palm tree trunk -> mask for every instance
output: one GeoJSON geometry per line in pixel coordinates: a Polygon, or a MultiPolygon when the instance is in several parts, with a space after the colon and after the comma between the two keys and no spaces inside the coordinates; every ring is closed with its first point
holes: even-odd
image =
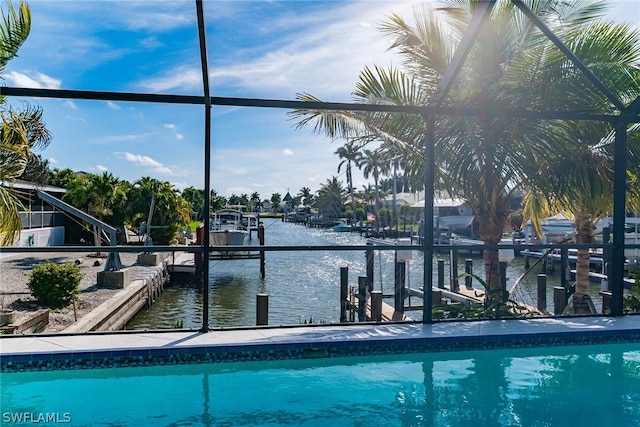
{"type": "Polygon", "coordinates": [[[356,222],[356,214],[355,201],[353,185],[351,167],[351,166],[350,162],[347,166],[347,176],[351,201],[352,209],[352,214],[353,224],[357,223],[356,222]]]}
{"type": "MultiPolygon", "coordinates": [[[[588,302],[590,298],[589,291],[589,274],[590,260],[588,248],[579,248],[577,252],[576,271],[576,279],[575,290],[572,300],[573,309],[575,314],[592,314],[588,302]]],[[[590,218],[576,217],[576,244],[593,244],[595,241],[594,234],[595,226],[590,218]]]]}
{"type": "MultiPolygon", "coordinates": [[[[487,293],[485,297],[485,305],[504,302],[503,297],[499,264],[499,251],[496,249],[484,249],[483,256],[485,275],[485,280],[487,284],[487,293]]],[[[486,215],[477,215],[478,225],[478,232],[485,244],[496,245],[500,243],[502,237],[503,225],[494,222],[486,215]]]]}

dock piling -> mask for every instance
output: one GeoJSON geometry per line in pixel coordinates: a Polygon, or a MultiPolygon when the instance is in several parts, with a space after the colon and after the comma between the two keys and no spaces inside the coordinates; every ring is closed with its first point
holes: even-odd
{"type": "Polygon", "coordinates": [[[405,286],[406,280],[406,262],[402,261],[395,262],[395,271],[394,294],[394,308],[396,312],[404,313],[405,286]]]}
{"type": "Polygon", "coordinates": [[[454,292],[458,292],[459,290],[458,271],[457,250],[450,250],[450,290],[454,292]]]}
{"type": "Polygon", "coordinates": [[[259,326],[268,325],[268,302],[269,298],[268,294],[257,294],[256,305],[256,325],[259,326]]]}
{"type": "Polygon", "coordinates": [[[564,311],[566,307],[567,303],[566,292],[565,288],[557,285],[554,289],[554,315],[561,315],[564,311]]]}
{"type": "Polygon", "coordinates": [[[443,289],[444,287],[444,266],[445,260],[443,259],[438,259],[437,262],[437,269],[438,279],[437,284],[438,288],[443,289]]]}
{"type": "Polygon", "coordinates": [[[378,322],[382,322],[382,304],[383,296],[382,291],[371,291],[371,320],[378,322]]]}
{"type": "Polygon", "coordinates": [[[473,260],[471,259],[466,259],[465,262],[465,285],[468,290],[472,290],[473,289],[472,282],[473,277],[471,276],[473,273],[473,260]]]}
{"type": "Polygon", "coordinates": [[[340,322],[347,322],[348,295],[348,267],[340,267],[340,322]]]}
{"type": "Polygon", "coordinates": [[[537,302],[538,300],[537,306],[538,310],[542,312],[546,312],[547,308],[546,294],[547,286],[547,276],[544,274],[538,274],[537,279],[537,302]]]}
{"type": "Polygon", "coordinates": [[[358,276],[358,293],[357,297],[358,301],[358,321],[361,322],[365,320],[365,309],[367,289],[367,276],[358,276]]]}

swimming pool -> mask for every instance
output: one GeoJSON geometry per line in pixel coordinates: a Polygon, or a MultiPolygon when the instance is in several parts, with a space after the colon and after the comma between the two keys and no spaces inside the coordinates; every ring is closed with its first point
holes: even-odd
{"type": "Polygon", "coordinates": [[[640,343],[488,350],[275,361],[245,362],[9,373],[2,374],[2,416],[5,423],[48,417],[52,423],[69,421],[67,425],[116,426],[142,425],[269,426],[572,426],[637,426],[640,419],[640,343]]]}

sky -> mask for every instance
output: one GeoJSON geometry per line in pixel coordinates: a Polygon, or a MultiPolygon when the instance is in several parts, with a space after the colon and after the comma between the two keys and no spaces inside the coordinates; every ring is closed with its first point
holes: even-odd
{"type": "MultiPolygon", "coordinates": [[[[400,66],[400,59],[387,51],[390,42],[377,27],[392,12],[410,19],[413,1],[340,1],[334,0],[238,1],[204,1],[211,93],[215,96],[294,100],[298,93],[307,92],[325,101],[349,102],[360,72],[366,66],[400,66]]],[[[130,1],[30,0],[32,28],[29,38],[5,70],[2,85],[20,87],[191,95],[203,95],[195,1],[165,0],[130,1]]],[[[204,188],[204,106],[27,98],[11,98],[11,105],[40,104],[53,139],[47,148],[36,153],[50,161],[50,167],[101,174],[104,170],[132,183],[145,176],[172,183],[179,191],[187,187],[204,188]]],[[[211,189],[224,196],[258,193],[263,200],[275,193],[297,195],[304,186],[315,192],[334,175],[346,185],[344,165],[338,174],[339,157],[334,153],[344,142],[313,134],[310,128],[297,129],[285,110],[214,106],[212,110],[212,160],[211,189]]],[[[640,26],[640,0],[611,1],[610,19],[640,26]]],[[[368,181],[356,170],[354,174],[354,187],[361,190],[368,181]]],[[[0,0],[4,11],[7,0],[0,0]]]]}

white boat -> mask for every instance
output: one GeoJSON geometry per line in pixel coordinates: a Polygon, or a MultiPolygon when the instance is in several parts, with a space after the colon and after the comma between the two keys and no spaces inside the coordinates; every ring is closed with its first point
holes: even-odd
{"type": "MultiPolygon", "coordinates": [[[[576,230],[573,220],[561,214],[559,214],[551,217],[545,218],[541,221],[541,227],[543,234],[541,241],[544,244],[558,243],[574,237],[576,230]]],[[[525,242],[529,242],[534,237],[531,225],[531,221],[529,221],[525,230],[525,242]]]]}
{"type": "MultiPolygon", "coordinates": [[[[241,210],[233,209],[222,209],[214,212],[214,218],[210,225],[209,234],[210,246],[245,246],[249,245],[250,236],[247,227],[243,225],[243,214],[241,210]]],[[[215,255],[223,254],[234,255],[248,253],[244,250],[239,251],[229,251],[215,252],[215,255]]]]}
{"type": "Polygon", "coordinates": [[[474,214],[472,209],[465,200],[456,198],[436,198],[434,201],[434,229],[438,230],[447,229],[452,231],[464,229],[468,227],[472,224],[474,218],[474,214]]]}
{"type": "MultiPolygon", "coordinates": [[[[640,217],[634,216],[629,216],[625,218],[625,228],[624,233],[626,245],[640,245],[640,217]]],[[[625,248],[624,254],[627,259],[634,262],[640,262],[640,248],[625,248]]],[[[607,217],[602,221],[603,227],[607,227],[611,228],[613,225],[613,217],[607,217]]],[[[601,244],[602,240],[600,237],[595,239],[601,244]]]]}
{"type": "MultiPolygon", "coordinates": [[[[472,224],[474,217],[473,210],[465,200],[457,198],[434,198],[433,203],[434,210],[433,227],[435,231],[442,230],[447,230],[452,232],[466,229],[472,224]]],[[[412,208],[420,209],[424,208],[424,200],[411,205],[412,208]]]]}
{"type": "Polygon", "coordinates": [[[259,218],[258,214],[254,213],[243,213],[242,220],[242,226],[246,228],[249,232],[249,238],[252,239],[252,231],[257,233],[259,226],[259,218]]]}
{"type": "Polygon", "coordinates": [[[351,231],[352,227],[351,226],[345,218],[340,218],[339,223],[334,226],[333,229],[334,232],[347,232],[351,231]]]}

